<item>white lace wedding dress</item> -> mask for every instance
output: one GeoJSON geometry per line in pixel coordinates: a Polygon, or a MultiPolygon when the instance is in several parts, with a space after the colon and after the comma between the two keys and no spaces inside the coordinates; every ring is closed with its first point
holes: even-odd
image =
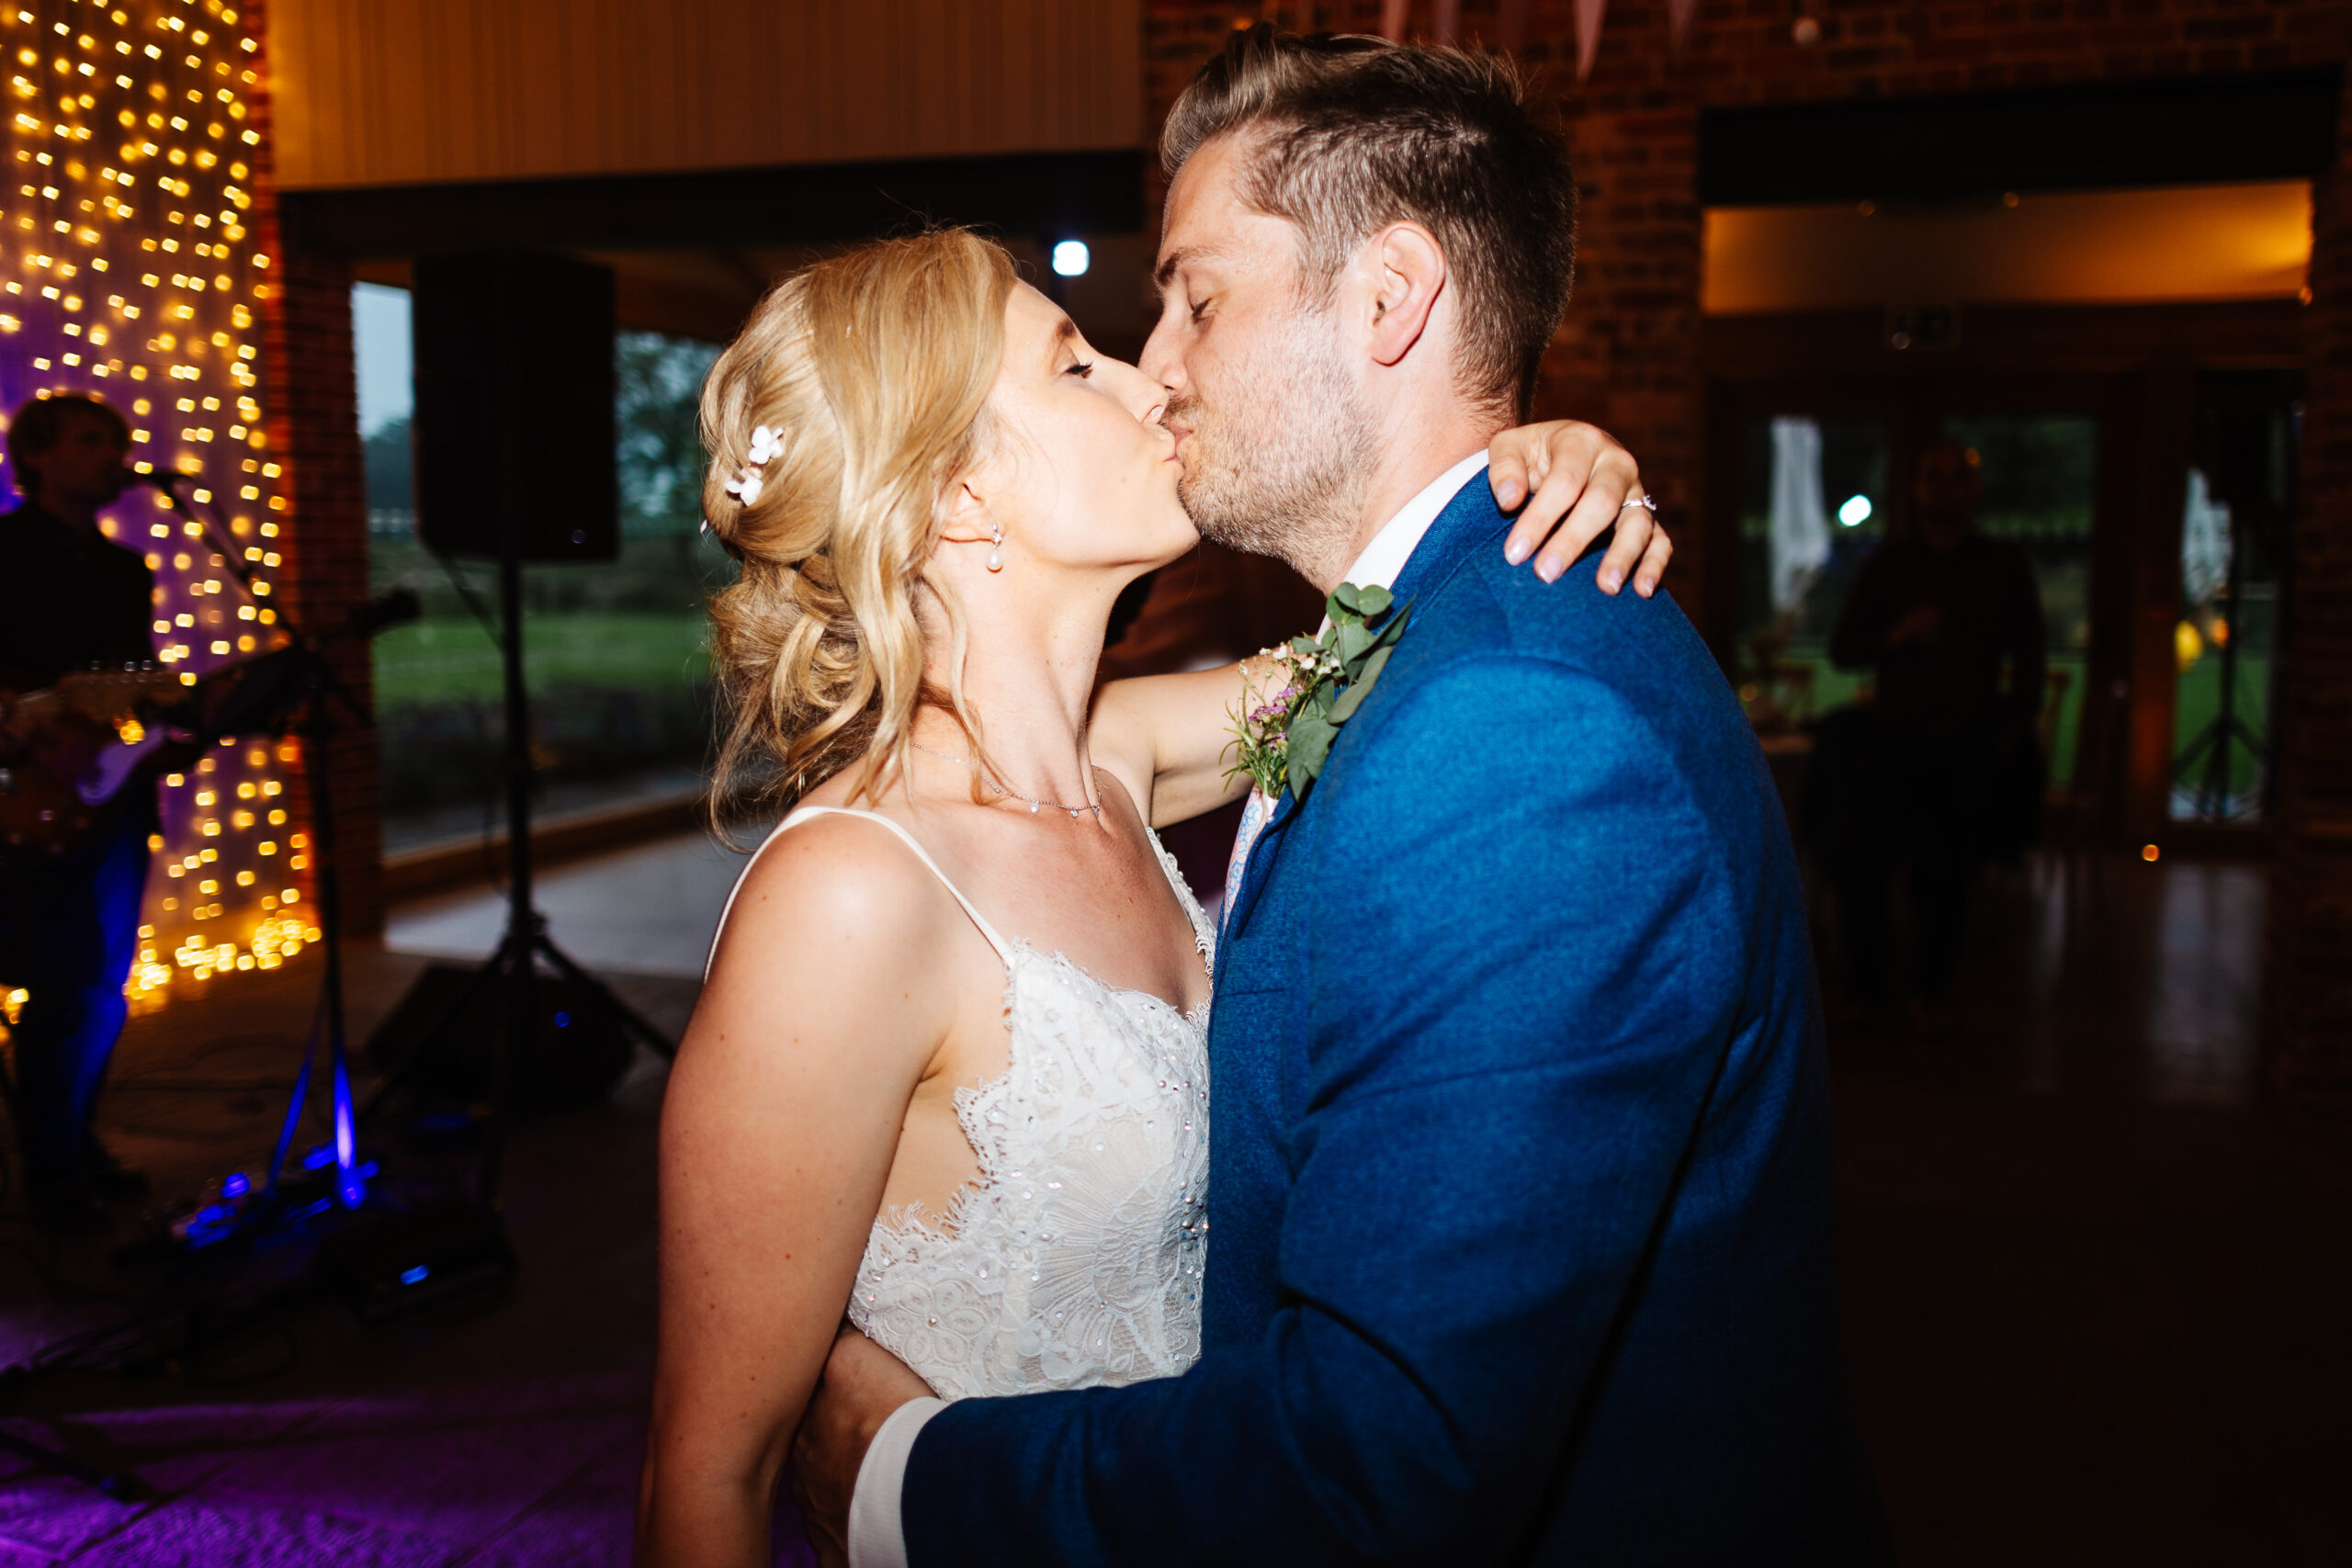
{"type": "MultiPolygon", "coordinates": [[[[810,806],[790,813],[769,840],[814,816],[837,813],[873,820],[899,836],[948,889],[1004,962],[1011,1064],[1001,1077],[956,1091],[956,1109],[982,1171],[935,1225],[915,1213],[876,1218],[848,1306],[849,1319],[949,1399],[1110,1385],[1181,1373],[1199,1356],[1208,1148],[1206,1005],[1190,1016],[1152,994],[1105,986],[1063,957],[999,935],[904,828],[874,812],[810,806]]],[[[1193,925],[1204,963],[1213,963],[1213,928],[1155,835],[1153,846],[1193,925]]]]}

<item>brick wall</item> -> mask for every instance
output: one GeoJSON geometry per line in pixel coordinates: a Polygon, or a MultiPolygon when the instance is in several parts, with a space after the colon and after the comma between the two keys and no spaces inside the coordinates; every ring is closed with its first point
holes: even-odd
{"type": "MultiPolygon", "coordinates": [[[[277,221],[266,91],[255,92],[254,123],[260,131],[254,226],[263,250],[276,259],[265,316],[263,397],[270,454],[286,468],[279,492],[288,498],[285,589],[293,615],[312,633],[338,624],[368,592],[363,456],[358,433],[348,260],[286,253],[277,221]]],[[[380,931],[382,914],[378,761],[372,728],[345,729],[333,745],[326,770],[334,802],[345,934],[362,938],[380,931]]],[[[337,645],[333,664],[346,687],[363,705],[372,701],[370,649],[364,641],[337,645]]],[[[318,804],[309,798],[306,777],[289,781],[301,818],[316,827],[318,804]]],[[[255,36],[266,38],[265,7],[256,2],[246,6],[255,36]]],[[[266,57],[259,62],[265,83],[268,78],[266,57]]]]}
{"type": "MultiPolygon", "coordinates": [[[[1705,0],[1685,45],[1673,48],[1664,4],[1613,0],[1591,79],[1575,82],[1571,0],[1525,0],[1522,59],[1556,97],[1570,133],[1583,198],[1578,282],[1567,321],[1546,358],[1539,408],[1598,421],[1632,447],[1671,520],[1700,516],[1704,389],[1700,356],[1701,216],[1696,197],[1696,120],[1702,107],[1800,100],[1935,94],[2340,63],[2352,47],[2352,4],[2317,0],[1705,0]],[[1792,25],[1804,13],[1820,24],[1817,42],[1797,44],[1792,25]]],[[[2276,1085],[2299,1096],[2352,1095],[2352,140],[2317,192],[2303,465],[2278,760],[2280,805],[2270,917],[2265,1048],[2276,1085]]],[[[1148,0],[1145,34],[1147,107],[1152,131],[1185,79],[1236,23],[1276,15],[1284,26],[1371,31],[1381,9],[1373,0],[1255,5],[1148,0]]],[[[1704,591],[1707,541],[1687,525],[1679,530],[1675,590],[1690,600],[1704,591]]],[[[1500,0],[1467,0],[1458,7],[1464,37],[1498,37],[1500,0]]],[[[1435,0],[1412,0],[1409,28],[1421,33],[1434,24],[1435,0]]]]}
{"type": "Polygon", "coordinates": [[[2293,564],[2289,680],[2279,716],[2279,852],[2274,861],[2264,1007],[2265,1048],[2275,1085],[2297,1098],[2352,1100],[2352,101],[2340,108],[2335,175],[2315,191],[2313,254],[2307,322],[2305,423],[2293,564]]]}

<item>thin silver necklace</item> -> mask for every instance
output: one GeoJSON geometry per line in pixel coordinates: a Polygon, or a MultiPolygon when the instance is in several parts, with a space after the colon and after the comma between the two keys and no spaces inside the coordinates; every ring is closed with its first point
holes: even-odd
{"type": "Polygon", "coordinates": [[[916,750],[949,761],[958,763],[980,777],[987,786],[1010,798],[1026,802],[1032,815],[1039,814],[1043,807],[1049,805],[1068,812],[1072,821],[1091,811],[1100,822],[1101,806],[1093,802],[1074,807],[1056,800],[1027,796],[1005,785],[972,759],[957,757],[918,743],[911,743],[916,750]]]}

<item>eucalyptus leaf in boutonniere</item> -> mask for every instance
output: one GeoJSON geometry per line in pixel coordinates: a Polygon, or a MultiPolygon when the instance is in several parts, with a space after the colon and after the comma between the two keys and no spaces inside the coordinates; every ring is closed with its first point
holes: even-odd
{"type": "Polygon", "coordinates": [[[1242,710],[1235,716],[1239,757],[1228,773],[1247,773],[1270,801],[1278,800],[1287,787],[1302,802],[1324,764],[1340,728],[1357,711],[1377,680],[1405,626],[1410,606],[1398,607],[1387,588],[1343,583],[1327,600],[1328,626],[1319,636],[1299,636],[1283,648],[1262,650],[1271,666],[1260,665],[1247,683],[1242,710]]]}

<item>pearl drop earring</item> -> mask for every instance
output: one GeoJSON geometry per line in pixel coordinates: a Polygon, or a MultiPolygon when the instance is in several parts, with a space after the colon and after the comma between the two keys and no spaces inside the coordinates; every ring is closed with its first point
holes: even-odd
{"type": "Polygon", "coordinates": [[[1004,535],[1000,522],[992,525],[992,549],[985,564],[989,572],[1000,572],[1004,565],[1001,549],[1004,535]]]}

